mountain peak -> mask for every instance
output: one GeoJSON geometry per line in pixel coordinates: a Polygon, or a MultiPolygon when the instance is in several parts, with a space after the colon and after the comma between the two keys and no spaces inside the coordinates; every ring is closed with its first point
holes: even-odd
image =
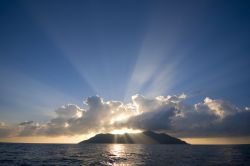
{"type": "Polygon", "coordinates": [[[164,133],[156,133],[152,131],[145,131],[141,133],[135,133],[115,134],[109,134],[111,133],[103,134],[98,134],[91,138],[87,140],[80,142],[80,144],[88,143],[92,143],[111,144],[115,143],[122,144],[187,144],[186,142],[174,137],[168,135],[164,133]]]}

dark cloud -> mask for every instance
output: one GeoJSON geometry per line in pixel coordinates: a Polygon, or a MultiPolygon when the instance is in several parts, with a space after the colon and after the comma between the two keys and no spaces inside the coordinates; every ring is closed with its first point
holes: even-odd
{"type": "Polygon", "coordinates": [[[33,121],[27,121],[19,123],[20,126],[24,126],[29,125],[33,123],[33,121]]]}
{"type": "Polygon", "coordinates": [[[176,115],[175,114],[176,109],[172,108],[168,109],[160,109],[156,111],[152,112],[148,112],[141,114],[140,115],[131,117],[126,123],[125,126],[132,128],[140,129],[145,130],[171,130],[172,126],[171,125],[171,118],[176,115]]]}

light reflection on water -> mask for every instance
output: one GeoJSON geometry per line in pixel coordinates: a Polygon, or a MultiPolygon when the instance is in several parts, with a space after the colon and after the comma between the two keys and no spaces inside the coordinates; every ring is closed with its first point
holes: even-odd
{"type": "Polygon", "coordinates": [[[136,165],[143,164],[143,161],[140,161],[141,157],[139,157],[145,150],[143,145],[134,145],[136,146],[125,144],[111,144],[107,145],[107,152],[110,163],[107,164],[118,166],[124,166],[129,165],[131,166],[136,165]],[[137,148],[134,148],[135,147],[137,148]]]}
{"type": "Polygon", "coordinates": [[[119,157],[123,157],[125,153],[124,150],[125,152],[125,145],[123,144],[110,144],[112,145],[108,145],[109,152],[115,156],[119,157]]]}
{"type": "Polygon", "coordinates": [[[125,144],[108,144],[106,148],[107,148],[106,152],[103,156],[107,158],[108,160],[106,163],[105,160],[100,163],[106,165],[122,166],[131,165],[131,166],[135,165],[128,160],[128,159],[130,156],[127,149],[128,145],[127,147],[125,144]]]}
{"type": "Polygon", "coordinates": [[[8,166],[11,165],[94,165],[126,165],[182,165],[243,165],[250,166],[250,145],[205,146],[175,145],[158,145],[116,144],[90,144],[76,145],[30,144],[0,144],[0,165],[8,166]]]}

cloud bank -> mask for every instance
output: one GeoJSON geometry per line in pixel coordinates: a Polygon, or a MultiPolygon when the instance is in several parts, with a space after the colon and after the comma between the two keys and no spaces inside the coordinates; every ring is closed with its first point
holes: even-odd
{"type": "Polygon", "coordinates": [[[240,136],[250,136],[250,114],[249,107],[245,107],[245,109],[241,109],[237,107],[229,102],[222,100],[214,100],[207,97],[202,102],[192,105],[184,103],[187,98],[186,94],[170,96],[158,96],[154,98],[147,98],[139,94],[132,96],[132,101],[126,104],[119,101],[104,101],[101,97],[97,96],[88,97],[84,102],[87,109],[84,109],[74,104],[68,104],[55,109],[56,117],[45,123],[39,123],[32,121],[27,121],[16,124],[6,124],[0,121],[0,137],[35,136],[45,136],[80,135],[92,133],[107,132],[123,128],[146,130],[163,131],[178,136],[187,137],[240,136]]]}

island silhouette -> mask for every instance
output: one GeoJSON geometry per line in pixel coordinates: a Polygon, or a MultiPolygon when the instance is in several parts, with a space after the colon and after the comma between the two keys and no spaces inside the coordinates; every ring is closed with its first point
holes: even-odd
{"type": "Polygon", "coordinates": [[[184,141],[179,139],[168,135],[169,134],[161,133],[156,133],[152,131],[145,131],[141,133],[135,133],[115,134],[108,134],[110,133],[104,134],[98,134],[91,138],[83,141],[79,142],[79,144],[85,144],[89,143],[100,144],[115,144],[113,143],[120,144],[188,144],[184,141]]]}

